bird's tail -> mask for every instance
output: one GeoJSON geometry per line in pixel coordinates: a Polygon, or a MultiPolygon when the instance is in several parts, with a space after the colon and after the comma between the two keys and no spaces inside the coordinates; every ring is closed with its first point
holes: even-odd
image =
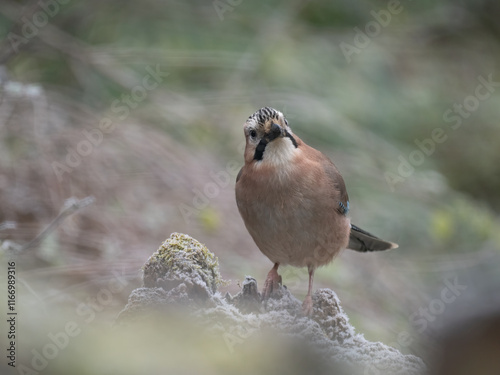
{"type": "Polygon", "coordinates": [[[352,224],[351,225],[350,238],[348,248],[357,251],[362,252],[379,251],[397,248],[398,244],[383,240],[371,234],[352,224]]]}

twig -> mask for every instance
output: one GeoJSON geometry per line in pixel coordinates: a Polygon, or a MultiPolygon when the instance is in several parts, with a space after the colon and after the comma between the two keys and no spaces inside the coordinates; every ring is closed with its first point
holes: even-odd
{"type": "Polygon", "coordinates": [[[71,215],[77,211],[93,203],[95,200],[93,196],[89,196],[80,200],[73,197],[66,200],[60,212],[47,227],[32,240],[28,243],[22,246],[9,241],[4,241],[1,247],[18,252],[22,252],[26,250],[35,246],[45,239],[48,235],[58,227],[65,218],[71,215]]]}

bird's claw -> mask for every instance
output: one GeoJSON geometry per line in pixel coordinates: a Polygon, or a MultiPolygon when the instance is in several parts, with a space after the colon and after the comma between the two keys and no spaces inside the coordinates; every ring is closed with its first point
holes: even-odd
{"type": "Polygon", "coordinates": [[[263,287],[262,294],[262,300],[266,300],[270,297],[273,292],[279,289],[280,285],[282,285],[282,279],[281,274],[280,276],[274,268],[268,273],[268,274],[263,287]]]}

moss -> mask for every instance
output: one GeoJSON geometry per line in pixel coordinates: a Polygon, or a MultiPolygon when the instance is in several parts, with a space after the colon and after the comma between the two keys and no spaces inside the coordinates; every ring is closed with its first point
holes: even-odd
{"type": "Polygon", "coordinates": [[[165,282],[159,283],[158,280],[168,280],[172,287],[176,286],[176,282],[182,281],[188,275],[192,278],[199,276],[205,283],[212,293],[216,292],[218,286],[226,282],[220,276],[218,260],[216,256],[204,245],[186,234],[176,233],[172,233],[169,238],[164,241],[160,247],[149,259],[143,267],[144,273],[144,286],[149,287],[161,286],[165,288],[165,282]]]}

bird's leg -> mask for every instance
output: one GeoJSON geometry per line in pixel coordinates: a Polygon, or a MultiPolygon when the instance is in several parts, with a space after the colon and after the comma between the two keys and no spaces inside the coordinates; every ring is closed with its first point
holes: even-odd
{"type": "Polygon", "coordinates": [[[262,292],[262,299],[264,300],[268,299],[273,291],[278,289],[282,282],[282,279],[278,272],[279,263],[275,263],[273,267],[269,272],[265,281],[264,286],[262,292]]]}
{"type": "Polygon", "coordinates": [[[302,305],[302,310],[304,314],[304,315],[309,316],[312,314],[313,307],[312,294],[312,290],[314,274],[315,269],[311,266],[308,266],[309,277],[309,281],[308,292],[302,305]]]}

